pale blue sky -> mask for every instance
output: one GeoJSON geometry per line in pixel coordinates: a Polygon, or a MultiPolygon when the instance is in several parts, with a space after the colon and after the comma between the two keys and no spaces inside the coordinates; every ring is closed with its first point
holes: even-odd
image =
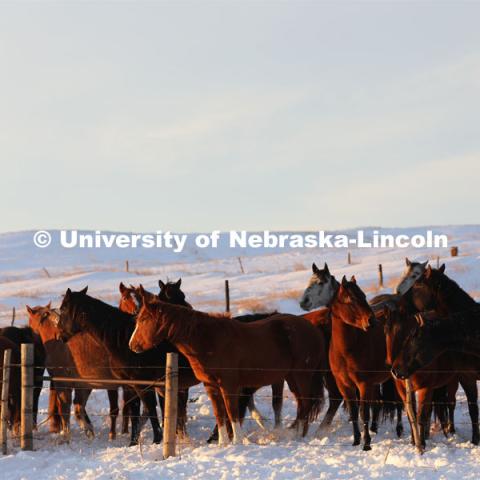
{"type": "Polygon", "coordinates": [[[479,222],[480,185],[480,3],[442,2],[192,2],[98,3],[0,3],[0,207],[2,231],[39,228],[88,228],[145,231],[157,230],[204,231],[215,229],[326,229],[365,225],[398,226],[479,222]]]}

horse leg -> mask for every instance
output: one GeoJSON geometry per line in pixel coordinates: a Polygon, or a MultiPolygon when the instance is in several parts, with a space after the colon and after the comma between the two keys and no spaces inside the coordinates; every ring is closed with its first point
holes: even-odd
{"type": "Polygon", "coordinates": [[[127,398],[128,398],[128,393],[126,399],[125,388],[122,388],[122,426],[121,433],[124,434],[128,434],[129,428],[129,406],[127,398]]]}
{"type": "Polygon", "coordinates": [[[348,385],[340,381],[337,385],[347,405],[350,417],[350,421],[352,422],[354,440],[352,445],[355,446],[359,445],[361,441],[361,435],[358,423],[359,411],[357,396],[357,388],[353,385],[348,385]]]}
{"type": "Polygon", "coordinates": [[[374,393],[374,386],[365,383],[360,385],[359,384],[360,402],[360,414],[363,425],[363,450],[367,451],[371,450],[371,438],[369,430],[370,411],[370,407],[374,393]]]}
{"type": "MultiPolygon", "coordinates": [[[[137,393],[140,397],[142,401],[144,407],[150,420],[153,432],[153,443],[156,444],[161,443],[163,437],[163,433],[161,428],[159,422],[156,409],[156,401],[155,390],[150,389],[146,391],[142,391],[138,390],[137,393]]],[[[142,416],[144,415],[142,412],[142,416]]]]}
{"type": "Polygon", "coordinates": [[[447,433],[451,434],[455,434],[455,430],[454,413],[456,406],[456,391],[457,393],[459,383],[457,379],[449,383],[447,387],[448,407],[447,405],[448,411],[448,416],[447,433]]]}
{"type": "MultiPolygon", "coordinates": [[[[220,389],[226,409],[228,417],[230,421],[232,427],[233,435],[233,444],[242,444],[246,442],[246,439],[244,435],[243,430],[240,423],[238,395],[241,390],[238,388],[227,388],[223,385],[220,389]]],[[[254,396],[248,392],[248,393],[249,397],[254,396]]]]}
{"type": "Polygon", "coordinates": [[[83,387],[81,388],[75,389],[73,402],[74,406],[74,410],[75,418],[87,437],[91,439],[95,437],[93,426],[91,421],[87,414],[85,407],[91,392],[91,390],[83,387]]]}
{"type": "Polygon", "coordinates": [[[61,417],[58,412],[58,404],[57,393],[56,388],[54,382],[51,382],[50,386],[49,395],[49,404],[48,408],[49,422],[49,429],[51,433],[59,433],[61,430],[61,417]]]}
{"type": "Polygon", "coordinates": [[[130,395],[131,395],[128,401],[129,405],[129,409],[131,424],[131,436],[129,446],[136,446],[138,443],[140,432],[139,426],[140,408],[140,399],[138,395],[137,395],[132,388],[130,395]]]}
{"type": "Polygon", "coordinates": [[[226,426],[226,411],[224,401],[221,393],[218,387],[211,385],[205,385],[205,388],[210,399],[212,403],[213,410],[216,418],[217,423],[218,439],[218,445],[221,446],[228,445],[230,441],[226,426]]]}
{"type": "Polygon", "coordinates": [[[476,378],[471,375],[465,378],[462,377],[460,382],[464,390],[467,397],[469,414],[471,419],[472,427],[472,438],[471,443],[478,446],[480,439],[479,422],[478,394],[476,378]]]}
{"type": "Polygon", "coordinates": [[[377,385],[374,388],[375,395],[373,400],[371,404],[372,412],[372,419],[370,427],[370,431],[374,433],[378,433],[378,423],[381,409],[380,398],[381,400],[380,387],[381,386],[377,385]]]}
{"type": "Polygon", "coordinates": [[[67,442],[70,440],[71,431],[70,426],[70,413],[72,401],[72,387],[63,386],[58,388],[57,389],[57,399],[58,409],[60,413],[61,418],[62,428],[61,434],[67,442]]]}
{"type": "Polygon", "coordinates": [[[116,436],[116,428],[117,418],[119,413],[118,398],[118,388],[108,389],[107,391],[109,402],[110,423],[109,440],[115,440],[116,436]]]}
{"type": "Polygon", "coordinates": [[[177,428],[177,432],[182,438],[187,436],[186,428],[187,416],[187,409],[188,397],[189,393],[188,389],[178,391],[178,405],[177,428]]]}
{"type": "Polygon", "coordinates": [[[331,372],[327,372],[325,376],[325,382],[328,393],[329,401],[329,405],[326,413],[319,426],[317,430],[316,435],[318,435],[328,427],[330,426],[343,400],[342,395],[337,385],[335,378],[331,372]]]}
{"type": "Polygon", "coordinates": [[[263,429],[266,429],[265,425],[266,419],[264,418],[256,407],[254,399],[254,395],[255,389],[242,388],[239,399],[239,409],[242,410],[239,418],[242,424],[247,409],[242,407],[247,407],[256,423],[263,429]]]}
{"type": "Polygon", "coordinates": [[[433,393],[433,389],[429,388],[423,388],[418,391],[418,423],[419,425],[421,446],[425,448],[427,435],[426,433],[429,427],[429,418],[431,414],[431,406],[433,393]]]}
{"type": "Polygon", "coordinates": [[[280,428],[282,423],[282,417],[283,397],[284,381],[271,385],[272,393],[272,407],[274,411],[274,428],[280,428]]]}

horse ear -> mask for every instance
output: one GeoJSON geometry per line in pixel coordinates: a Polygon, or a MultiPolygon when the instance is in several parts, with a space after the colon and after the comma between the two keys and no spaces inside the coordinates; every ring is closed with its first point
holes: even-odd
{"type": "Polygon", "coordinates": [[[330,274],[328,266],[326,262],[324,264],[324,271],[327,272],[325,273],[329,275],[330,274]]]}
{"type": "Polygon", "coordinates": [[[65,294],[64,299],[66,299],[70,297],[72,292],[70,288],[67,288],[67,290],[65,294]]]}
{"type": "Polygon", "coordinates": [[[158,284],[160,288],[161,289],[165,288],[165,284],[161,279],[160,281],[159,279],[158,284]]]}
{"type": "Polygon", "coordinates": [[[345,274],[342,278],[342,279],[341,283],[343,287],[346,287],[347,285],[347,280],[345,274]]]}
{"type": "Polygon", "coordinates": [[[312,264],[312,270],[314,274],[316,274],[320,271],[314,262],[312,264]]]}
{"type": "Polygon", "coordinates": [[[425,278],[429,279],[432,273],[432,269],[430,265],[429,264],[425,271],[425,278]]]}
{"type": "Polygon", "coordinates": [[[46,307],[49,311],[51,308],[51,300],[46,306],[46,307]]]}
{"type": "Polygon", "coordinates": [[[142,284],[140,284],[138,288],[138,291],[142,301],[143,305],[147,305],[146,293],[144,288],[142,284]]]}
{"type": "Polygon", "coordinates": [[[422,267],[426,268],[428,264],[428,260],[422,263],[422,267]]]}
{"type": "Polygon", "coordinates": [[[409,267],[411,264],[411,262],[408,258],[407,256],[405,259],[406,266],[409,267]]]}
{"type": "Polygon", "coordinates": [[[179,280],[175,283],[177,284],[175,284],[178,289],[179,287],[180,289],[182,280],[180,277],[179,280]]]}
{"type": "Polygon", "coordinates": [[[28,305],[26,305],[26,309],[29,314],[32,315],[34,314],[34,312],[32,308],[28,305]]]}
{"type": "Polygon", "coordinates": [[[445,268],[446,268],[445,264],[442,264],[438,270],[439,272],[443,274],[445,272],[445,268]]]}
{"type": "Polygon", "coordinates": [[[122,283],[124,282],[120,282],[119,286],[119,290],[122,295],[124,295],[127,291],[128,290],[126,286],[122,283]]]}
{"type": "Polygon", "coordinates": [[[88,290],[88,286],[87,286],[78,293],[80,293],[84,295],[86,294],[88,290]]]}
{"type": "Polygon", "coordinates": [[[352,275],[351,280],[349,280],[355,284],[357,283],[356,280],[355,275],[352,275]]]}

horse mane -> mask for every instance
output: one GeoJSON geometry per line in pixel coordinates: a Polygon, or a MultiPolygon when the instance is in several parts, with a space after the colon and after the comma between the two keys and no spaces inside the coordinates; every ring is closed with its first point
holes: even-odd
{"type": "Polygon", "coordinates": [[[450,308],[461,309],[479,306],[477,302],[451,278],[437,270],[435,273],[439,283],[439,289],[438,294],[441,290],[442,299],[450,308]]]}
{"type": "Polygon", "coordinates": [[[274,310],[276,311],[268,312],[256,313],[240,315],[238,316],[232,317],[232,319],[243,323],[247,323],[254,322],[260,320],[262,320],[278,313],[278,311],[274,310]]]}
{"type": "Polygon", "coordinates": [[[83,321],[87,323],[87,329],[97,331],[105,342],[114,340],[119,345],[127,343],[134,329],[135,325],[134,316],[124,312],[117,308],[87,294],[78,294],[72,293],[71,299],[72,303],[72,312],[75,316],[79,315],[83,316],[83,321]]]}

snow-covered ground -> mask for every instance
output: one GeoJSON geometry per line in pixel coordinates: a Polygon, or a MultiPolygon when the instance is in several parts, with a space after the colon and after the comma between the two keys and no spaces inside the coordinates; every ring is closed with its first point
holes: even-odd
{"type": "MultiPolygon", "coordinates": [[[[180,254],[162,250],[128,249],[68,250],[55,246],[44,249],[35,248],[32,241],[33,231],[0,235],[0,326],[11,322],[12,306],[17,308],[17,325],[25,323],[25,305],[58,304],[67,287],[78,290],[88,284],[90,294],[112,303],[118,303],[118,282],[141,284],[156,292],[158,279],[183,279],[182,287],[191,303],[200,310],[217,311],[224,309],[224,279],[230,279],[232,313],[272,310],[300,313],[297,300],[310,277],[312,260],[320,266],[326,261],[336,277],[355,274],[360,284],[370,296],[391,290],[403,269],[405,257],[422,260],[429,259],[435,267],[438,255],[447,266],[446,272],[480,300],[480,226],[434,227],[435,232],[449,234],[449,244],[459,246],[460,256],[450,258],[449,249],[351,249],[352,265],[347,265],[347,250],[285,249],[200,250],[190,245],[180,254]],[[383,265],[385,290],[377,289],[379,263],[383,265]],[[125,260],[129,261],[130,273],[125,272],[125,260]]],[[[390,424],[384,424],[373,440],[373,450],[369,453],[351,445],[351,428],[343,411],[337,416],[331,432],[320,438],[315,437],[315,423],[305,441],[294,440],[287,429],[262,431],[250,418],[245,423],[251,444],[222,448],[204,443],[214,423],[209,401],[202,387],[191,389],[189,408],[189,441],[179,444],[179,456],[163,461],[160,447],[151,445],[151,430],[145,428],[141,447],[126,447],[129,438],[120,435],[113,443],[108,441],[108,404],[105,391],[94,391],[86,407],[98,433],[93,441],[88,441],[74,424],[71,444],[60,444],[43,424],[35,435],[35,452],[20,452],[15,439],[11,441],[10,455],[0,458],[0,470],[2,478],[224,478],[384,478],[480,478],[480,449],[469,444],[470,428],[464,395],[460,394],[456,413],[457,435],[446,440],[442,434],[433,434],[425,455],[419,457],[410,446],[408,433],[398,441],[390,424]]],[[[269,387],[257,393],[257,405],[266,417],[272,418],[269,387]]],[[[294,402],[285,389],[284,425],[294,417],[294,402]]],[[[382,230],[385,233],[424,232],[426,228],[382,230]]],[[[48,390],[44,389],[41,399],[42,419],[47,405],[48,390]]]]}

